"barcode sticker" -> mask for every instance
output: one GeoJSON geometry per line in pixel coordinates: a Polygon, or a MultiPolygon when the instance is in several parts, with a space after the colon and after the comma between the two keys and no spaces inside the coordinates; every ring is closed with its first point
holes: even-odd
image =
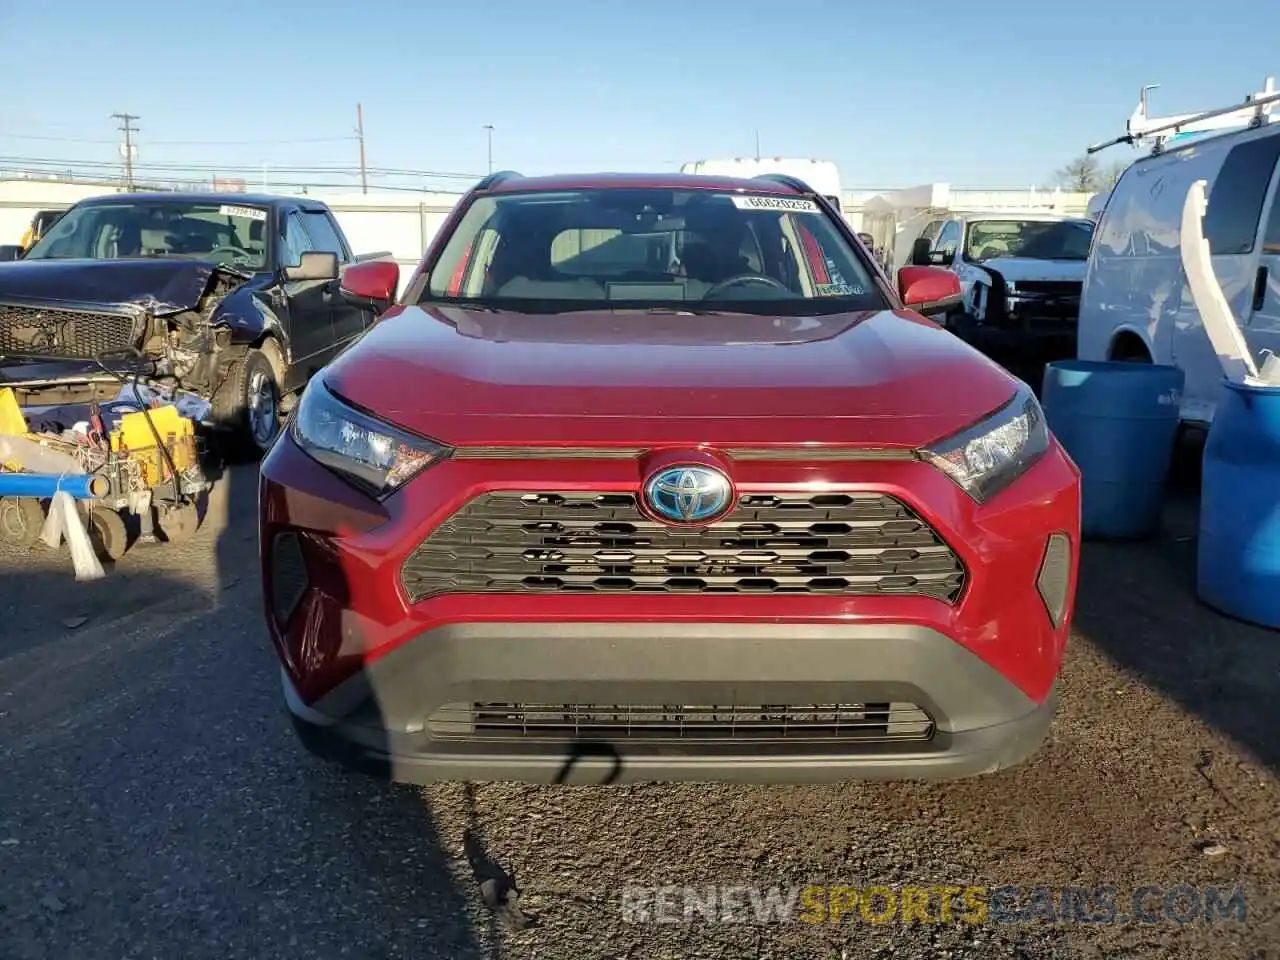
{"type": "Polygon", "coordinates": [[[267,211],[257,208],[233,205],[222,205],[219,209],[220,215],[246,218],[259,221],[265,221],[267,218],[267,211]]]}
{"type": "Polygon", "coordinates": [[[736,208],[744,210],[762,210],[817,214],[820,210],[816,203],[810,199],[775,196],[745,195],[736,195],[731,198],[736,208]]]}

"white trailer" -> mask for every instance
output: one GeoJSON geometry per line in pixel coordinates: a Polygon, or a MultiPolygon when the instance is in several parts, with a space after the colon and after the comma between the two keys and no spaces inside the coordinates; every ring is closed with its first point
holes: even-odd
{"type": "Polygon", "coordinates": [[[842,209],[840,176],[836,164],[832,161],[803,158],[734,158],[691,161],[682,165],[681,172],[685,174],[750,178],[764,174],[783,174],[798,178],[829,199],[838,209],[842,209]]]}

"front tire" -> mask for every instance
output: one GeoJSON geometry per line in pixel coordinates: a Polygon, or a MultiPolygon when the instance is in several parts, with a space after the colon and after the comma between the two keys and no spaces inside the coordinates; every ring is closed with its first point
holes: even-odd
{"type": "Polygon", "coordinates": [[[87,531],[92,545],[100,560],[113,562],[119,560],[125,553],[128,547],[128,531],[122,515],[117,511],[105,508],[91,508],[88,513],[87,531]]]}
{"type": "Polygon", "coordinates": [[[229,453],[235,458],[258,459],[270,449],[280,433],[280,360],[278,348],[269,340],[259,349],[251,349],[229,365],[222,383],[213,400],[215,417],[220,425],[227,429],[229,453]]]}
{"type": "Polygon", "coordinates": [[[0,497],[0,535],[6,541],[16,546],[25,547],[33,545],[39,540],[45,519],[45,515],[39,499],[25,497],[0,497]]]}

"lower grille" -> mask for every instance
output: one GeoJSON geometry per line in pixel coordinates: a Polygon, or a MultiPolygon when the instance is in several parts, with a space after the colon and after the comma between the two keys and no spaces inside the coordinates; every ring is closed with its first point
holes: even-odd
{"type": "Polygon", "coordinates": [[[538,704],[530,703],[465,703],[445,705],[428,720],[428,733],[437,740],[536,741],[617,740],[638,743],[678,740],[683,742],[750,741],[755,743],[817,741],[876,743],[930,740],[935,722],[916,704],[886,702],[862,704],[715,706],[538,704]]]}
{"type": "Polygon", "coordinates": [[[402,584],[413,602],[448,593],[679,593],[885,595],[927,596],[953,604],[963,589],[965,574],[959,558],[918,515],[897,499],[876,493],[822,494],[787,493],[745,495],[725,518],[700,530],[673,528],[645,517],[633,493],[503,492],[485,494],[465,504],[411,553],[401,571],[402,584]]]}
{"type": "Polygon", "coordinates": [[[1008,310],[1014,317],[1027,322],[1068,324],[1073,326],[1078,318],[1082,286],[1080,282],[1064,281],[1018,281],[1008,310]]]}
{"type": "Polygon", "coordinates": [[[1079,281],[1047,281],[1033,280],[1031,281],[1015,281],[1015,288],[1018,293],[1025,293],[1034,295],[1061,298],[1079,298],[1083,284],[1079,281]]]}
{"type": "Polygon", "coordinates": [[[0,304],[0,354],[92,359],[103,355],[124,353],[140,346],[145,320],[135,315],[0,304]]]}
{"type": "Polygon", "coordinates": [[[273,540],[271,554],[271,579],[272,611],[280,628],[286,627],[302,600],[309,585],[308,574],[298,535],[291,531],[277,534],[273,540]]]}

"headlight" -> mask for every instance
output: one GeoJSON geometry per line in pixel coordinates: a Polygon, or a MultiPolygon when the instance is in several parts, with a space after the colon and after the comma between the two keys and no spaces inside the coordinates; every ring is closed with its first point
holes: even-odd
{"type": "Polygon", "coordinates": [[[318,376],[305,390],[292,420],[291,433],[294,440],[309,456],[379,500],[388,496],[428,466],[448,456],[449,449],[431,440],[411,434],[346,405],[326,389],[318,376]]]}
{"type": "Polygon", "coordinates": [[[1023,384],[1011,400],[977,424],[921,450],[922,457],[943,471],[978,502],[984,502],[1011,484],[1031,467],[1049,448],[1049,432],[1041,408],[1030,388],[1023,384]]]}

